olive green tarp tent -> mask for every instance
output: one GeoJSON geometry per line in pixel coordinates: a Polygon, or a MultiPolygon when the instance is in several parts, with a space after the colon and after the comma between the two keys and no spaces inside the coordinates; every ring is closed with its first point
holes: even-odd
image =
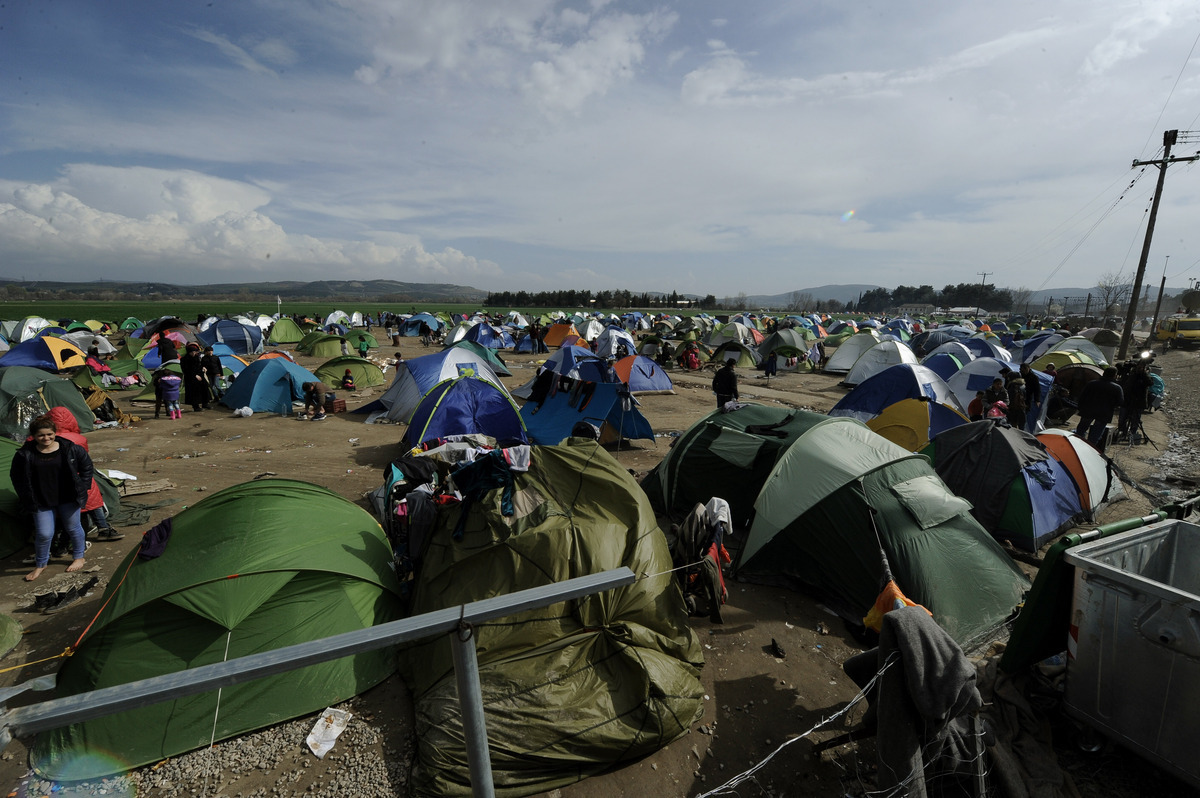
{"type": "Polygon", "coordinates": [[[17,495],[10,478],[10,472],[12,460],[20,444],[7,437],[0,437],[0,557],[7,557],[18,551],[24,546],[29,524],[28,518],[22,518],[17,495]]]}
{"type": "Polygon", "coordinates": [[[65,406],[77,420],[81,433],[94,429],[95,417],[76,385],[68,379],[51,374],[41,369],[23,366],[0,367],[0,433],[15,440],[24,441],[31,422],[54,406],[65,406]]]}
{"type": "MultiPolygon", "coordinates": [[[[628,586],[473,626],[496,795],[509,798],[547,791],[645,756],[685,733],[703,712],[703,690],[698,675],[704,659],[698,639],[690,628],[665,538],[633,477],[608,453],[592,441],[572,437],[558,446],[533,446],[528,472],[513,472],[512,515],[504,516],[505,489],[492,488],[479,499],[439,511],[415,583],[413,613],[422,613],[624,566],[643,576],[628,586]],[[454,540],[454,529],[466,509],[461,540],[454,540]]],[[[418,745],[413,795],[471,795],[449,640],[443,636],[413,645],[401,653],[401,671],[414,696],[418,745]]]]}
{"type": "MultiPolygon", "coordinates": [[[[206,665],[393,621],[402,616],[398,582],[390,568],[391,550],[377,522],[362,509],[322,487],[296,481],[275,479],[247,483],[217,492],[174,517],[169,542],[160,557],[143,561],[135,548],[116,569],[117,574],[97,604],[100,612],[72,657],[65,660],[56,684],[61,697],[206,665]]],[[[57,781],[93,779],[157,761],[240,734],[323,709],[374,686],[394,671],[394,651],[386,649],[354,655],[229,687],[74,724],[39,735],[31,754],[32,765],[41,776],[57,781]]]]}
{"type": "Polygon", "coordinates": [[[379,343],[373,334],[363,329],[352,329],[347,331],[345,336],[352,352],[357,352],[359,348],[360,342],[365,341],[370,349],[375,349],[379,348],[379,343]]]}
{"type": "Polygon", "coordinates": [[[350,345],[344,337],[330,334],[319,331],[315,331],[306,335],[296,346],[297,351],[316,357],[335,357],[350,351],[350,345]]]}
{"type": "Polygon", "coordinates": [[[848,620],[860,624],[882,588],[882,548],[901,591],[930,610],[940,625],[960,644],[974,643],[1000,626],[1017,606],[1029,583],[1003,549],[969,514],[970,505],[950,492],[925,458],[896,446],[857,421],[784,408],[747,405],[732,413],[713,412],[683,433],[660,464],[641,483],[658,511],[676,516],[715,496],[728,500],[734,525],[751,525],[737,562],[739,576],[759,581],[782,582],[808,590],[848,620]]]}

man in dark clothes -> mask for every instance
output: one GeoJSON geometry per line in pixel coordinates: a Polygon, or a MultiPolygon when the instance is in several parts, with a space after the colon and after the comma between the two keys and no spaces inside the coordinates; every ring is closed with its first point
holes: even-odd
{"type": "Polygon", "coordinates": [[[222,397],[221,382],[223,367],[219,356],[215,355],[213,347],[209,346],[205,348],[201,363],[204,370],[205,378],[209,384],[212,396],[214,400],[222,397]]]}
{"type": "Polygon", "coordinates": [[[716,395],[717,409],[723,409],[725,404],[738,398],[738,382],[734,367],[736,362],[735,358],[729,358],[721,369],[717,371],[712,382],[712,389],[716,395]]]}
{"type": "Polygon", "coordinates": [[[1124,398],[1123,390],[1116,380],[1117,372],[1115,367],[1110,366],[1105,369],[1101,378],[1088,382],[1081,391],[1078,403],[1080,421],[1075,431],[1077,435],[1084,437],[1097,448],[1101,448],[1105,427],[1110,423],[1117,408],[1123,404],[1124,398]]]}
{"type": "Polygon", "coordinates": [[[1130,440],[1135,443],[1140,442],[1141,417],[1148,405],[1148,399],[1151,382],[1149,368],[1150,360],[1142,360],[1128,370],[1121,382],[1124,398],[1119,416],[1117,435],[1119,439],[1130,440]]]}
{"type": "Polygon", "coordinates": [[[197,412],[209,408],[210,396],[210,388],[203,372],[203,360],[199,345],[194,343],[187,344],[186,354],[179,360],[184,383],[185,401],[192,406],[193,411],[197,412]]]}

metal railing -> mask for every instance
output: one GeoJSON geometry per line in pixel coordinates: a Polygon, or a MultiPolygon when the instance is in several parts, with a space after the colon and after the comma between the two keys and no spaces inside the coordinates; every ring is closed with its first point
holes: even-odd
{"type": "MultiPolygon", "coordinates": [[[[473,794],[482,798],[493,798],[494,791],[475,644],[471,625],[632,584],[637,578],[629,568],[624,567],[512,593],[249,656],[11,709],[0,709],[0,751],[16,736],[37,732],[237,684],[360,653],[443,634],[450,636],[473,794]]],[[[52,689],[53,678],[39,677],[0,691],[0,705],[24,691],[52,689]]]]}

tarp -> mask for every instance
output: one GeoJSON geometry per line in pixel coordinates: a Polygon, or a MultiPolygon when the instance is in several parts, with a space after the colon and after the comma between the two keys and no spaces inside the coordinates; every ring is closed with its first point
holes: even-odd
{"type": "MultiPolygon", "coordinates": [[[[322,487],[277,478],[222,489],[174,517],[169,543],[158,559],[142,560],[132,548],[97,604],[100,613],[72,657],[64,660],[56,682],[61,697],[223,661],[389,622],[402,616],[398,582],[389,567],[391,551],[379,525],[365,511],[322,487]]],[[[32,765],[42,777],[56,781],[94,779],[160,760],[341,702],[384,680],[392,671],[393,653],[383,649],[80,723],[41,734],[31,753],[32,765]]]]}
{"type": "Polygon", "coordinates": [[[624,439],[641,439],[654,440],[654,432],[649,422],[639,410],[637,401],[621,383],[577,383],[577,390],[561,390],[549,395],[542,405],[529,402],[522,407],[520,413],[532,443],[543,445],[555,445],[571,435],[575,424],[584,421],[600,429],[600,442],[604,444],[618,442],[624,439]]]}
{"type": "MultiPolygon", "coordinates": [[[[503,515],[505,490],[493,489],[476,501],[440,510],[414,587],[413,614],[446,609],[472,601],[624,566],[643,576],[630,586],[473,626],[496,795],[519,796],[545,792],[644,757],[682,735],[703,714],[703,689],[698,677],[704,656],[671,573],[671,555],[650,507],[626,469],[597,444],[577,438],[557,447],[534,446],[528,472],[513,472],[512,515],[503,515]]],[[[410,646],[401,656],[401,674],[414,696],[418,743],[412,790],[419,795],[471,795],[450,645],[445,635],[410,646]]]]}

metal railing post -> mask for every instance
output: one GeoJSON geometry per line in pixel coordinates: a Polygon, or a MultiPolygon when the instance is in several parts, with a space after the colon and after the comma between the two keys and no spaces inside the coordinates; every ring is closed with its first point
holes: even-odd
{"type": "Polygon", "coordinates": [[[475,798],[494,798],[495,793],[491,767],[489,746],[480,683],[474,631],[471,626],[465,624],[450,634],[452,650],[472,791],[475,798]]]}

